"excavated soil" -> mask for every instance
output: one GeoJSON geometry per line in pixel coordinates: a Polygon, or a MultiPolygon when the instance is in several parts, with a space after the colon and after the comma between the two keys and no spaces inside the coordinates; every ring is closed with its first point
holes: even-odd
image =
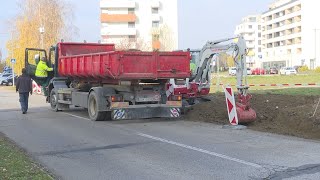
{"type": "MultiPolygon", "coordinates": [[[[315,96],[288,95],[258,94],[254,94],[250,104],[257,113],[257,118],[255,122],[246,124],[249,129],[272,133],[294,136],[303,138],[320,140],[320,108],[319,106],[316,115],[312,117],[316,108],[319,98],[315,96]]],[[[224,94],[216,94],[210,96],[211,101],[198,104],[192,107],[190,111],[185,115],[185,119],[193,121],[199,121],[223,124],[229,124],[224,94]]]]}

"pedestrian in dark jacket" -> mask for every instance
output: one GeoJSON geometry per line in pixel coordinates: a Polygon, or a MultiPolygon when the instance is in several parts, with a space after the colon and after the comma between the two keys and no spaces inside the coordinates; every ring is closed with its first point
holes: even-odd
{"type": "Polygon", "coordinates": [[[21,105],[21,109],[23,114],[26,114],[28,110],[28,106],[29,92],[31,96],[32,94],[32,82],[31,78],[27,75],[26,70],[24,67],[22,70],[22,75],[20,76],[19,77],[16,84],[16,92],[19,92],[19,100],[21,105]]]}

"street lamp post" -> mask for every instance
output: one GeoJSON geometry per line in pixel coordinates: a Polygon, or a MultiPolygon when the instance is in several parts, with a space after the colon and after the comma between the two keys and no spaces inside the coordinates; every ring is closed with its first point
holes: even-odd
{"type": "Polygon", "coordinates": [[[12,58],[11,60],[12,66],[12,86],[15,86],[15,78],[14,67],[15,62],[16,64],[16,59],[12,58]]]}
{"type": "MultiPolygon", "coordinates": [[[[314,53],[315,58],[314,56],[314,61],[312,67],[315,68],[316,67],[317,59],[317,31],[320,30],[320,29],[315,28],[314,31],[315,36],[314,34],[315,39],[314,37],[315,41],[314,47],[315,55],[314,53]]],[[[311,67],[311,64],[310,65],[311,67]]]]}

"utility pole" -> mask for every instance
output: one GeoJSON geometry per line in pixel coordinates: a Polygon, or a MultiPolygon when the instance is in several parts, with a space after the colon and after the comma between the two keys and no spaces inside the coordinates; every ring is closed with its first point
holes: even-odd
{"type": "Polygon", "coordinates": [[[315,34],[315,39],[314,37],[315,41],[314,43],[316,44],[314,44],[315,48],[314,47],[315,55],[314,61],[312,67],[315,68],[316,67],[317,57],[317,30],[320,30],[315,28],[314,30],[315,34]]]}
{"type": "Polygon", "coordinates": [[[44,49],[44,35],[45,29],[43,24],[43,20],[41,14],[42,16],[41,11],[41,4],[39,1],[39,12],[40,26],[39,30],[40,34],[40,43],[41,49],[44,49]]]}
{"type": "MultiPolygon", "coordinates": [[[[13,82],[12,86],[15,86],[15,80],[14,82],[15,78],[14,67],[15,62],[14,57],[14,46],[12,43],[11,61],[12,65],[12,81],[13,79],[12,83],[13,82]]],[[[13,31],[11,31],[11,42],[13,42],[13,31]]]]}
{"type": "Polygon", "coordinates": [[[43,38],[45,30],[43,26],[41,24],[41,27],[39,28],[41,43],[40,42],[41,46],[41,49],[44,49],[44,41],[43,43],[44,39],[44,36],[43,38]]]}

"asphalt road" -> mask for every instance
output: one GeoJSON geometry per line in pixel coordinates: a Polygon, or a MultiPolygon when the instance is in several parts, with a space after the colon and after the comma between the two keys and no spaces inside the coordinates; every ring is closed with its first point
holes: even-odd
{"type": "Polygon", "coordinates": [[[0,87],[0,131],[11,139],[33,156],[36,160],[46,167],[60,179],[72,180],[91,179],[208,179],[226,179],[230,180],[253,179],[320,179],[320,142],[290,137],[275,135],[247,130],[236,130],[224,129],[220,126],[206,123],[188,122],[181,120],[167,120],[161,119],[103,122],[93,122],[88,119],[86,111],[77,108],[66,112],[52,112],[44,101],[44,97],[34,95],[30,97],[30,109],[28,115],[22,115],[20,111],[17,94],[0,87]]]}

